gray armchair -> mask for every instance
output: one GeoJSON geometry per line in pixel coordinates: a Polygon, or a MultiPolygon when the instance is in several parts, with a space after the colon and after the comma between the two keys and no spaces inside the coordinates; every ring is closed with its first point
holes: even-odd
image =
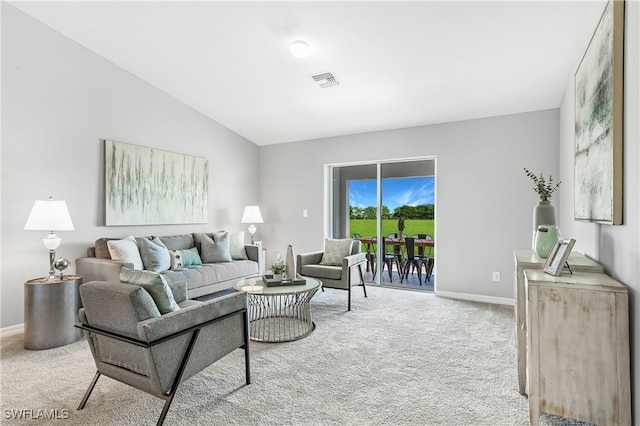
{"type": "Polygon", "coordinates": [[[323,251],[306,253],[297,255],[297,261],[296,265],[297,271],[300,275],[317,278],[322,281],[323,287],[348,290],[348,311],[350,311],[351,305],[351,287],[355,285],[363,286],[364,296],[367,297],[362,267],[366,260],[366,254],[361,252],[361,244],[359,240],[354,240],[351,247],[351,255],[342,258],[342,264],[338,266],[320,264],[323,257],[323,251]]]}
{"type": "Polygon", "coordinates": [[[108,282],[93,281],[82,285],[80,289],[83,307],[80,311],[80,323],[76,326],[84,330],[96,365],[97,371],[78,408],[83,409],[100,376],[104,375],[165,400],[164,406],[157,424],[163,423],[179,384],[238,348],[244,349],[246,384],[250,384],[247,304],[246,293],[235,293],[203,302],[186,299],[186,287],[183,282],[169,285],[180,310],[161,315],[153,299],[145,289],[136,285],[108,282]]]}

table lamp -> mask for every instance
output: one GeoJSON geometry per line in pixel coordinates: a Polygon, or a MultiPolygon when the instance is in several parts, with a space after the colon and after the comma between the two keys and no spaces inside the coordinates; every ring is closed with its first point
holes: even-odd
{"type": "Polygon", "coordinates": [[[73,224],[65,201],[59,200],[54,200],[51,196],[48,200],[36,200],[24,227],[25,230],[46,231],[50,232],[43,240],[44,245],[49,251],[49,264],[50,264],[49,277],[50,281],[55,278],[55,272],[54,268],[55,258],[55,251],[59,246],[61,242],[61,238],[56,235],[54,231],[67,231],[74,230],[73,224]]]}
{"type": "Polygon", "coordinates": [[[251,224],[248,228],[251,238],[251,244],[254,245],[254,235],[256,231],[255,223],[263,223],[263,219],[260,211],[259,206],[246,206],[242,218],[241,223],[249,223],[251,224]]]}

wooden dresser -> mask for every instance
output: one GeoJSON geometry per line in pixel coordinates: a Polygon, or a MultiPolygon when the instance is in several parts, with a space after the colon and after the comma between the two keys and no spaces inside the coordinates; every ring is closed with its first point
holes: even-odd
{"type": "MultiPolygon", "coordinates": [[[[514,251],[514,289],[516,300],[515,308],[516,326],[516,336],[519,392],[524,395],[526,394],[526,368],[527,340],[526,335],[527,331],[525,282],[524,269],[542,269],[547,259],[538,257],[533,249],[518,249],[514,251]]],[[[571,252],[568,262],[573,271],[603,272],[603,267],[597,262],[578,252],[571,252]]]]}
{"type": "Polygon", "coordinates": [[[539,270],[526,269],[524,273],[527,298],[529,405],[530,424],[537,425],[540,413],[555,415],[601,425],[631,425],[629,327],[628,300],[627,287],[603,273],[577,272],[556,277],[539,270]]]}

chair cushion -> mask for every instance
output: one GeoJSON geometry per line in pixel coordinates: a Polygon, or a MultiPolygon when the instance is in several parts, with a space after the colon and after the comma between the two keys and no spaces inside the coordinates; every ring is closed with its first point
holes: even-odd
{"type": "Polygon", "coordinates": [[[343,258],[348,256],[351,254],[352,246],[354,240],[350,239],[331,239],[325,238],[325,244],[322,259],[320,263],[322,265],[328,265],[341,266],[343,258]]]}
{"type": "Polygon", "coordinates": [[[153,272],[147,271],[131,270],[127,268],[122,268],[120,275],[120,282],[137,285],[145,289],[150,294],[157,306],[160,313],[163,314],[175,311],[180,309],[173,296],[172,292],[163,276],[153,272]]]}
{"type": "Polygon", "coordinates": [[[93,281],[81,285],[79,289],[86,317],[89,325],[129,336],[133,338],[139,338],[137,323],[152,318],[160,317],[158,309],[149,293],[140,287],[126,284],[97,281],[93,281]]]}
{"type": "Polygon", "coordinates": [[[341,280],[342,269],[341,267],[326,265],[319,265],[309,264],[307,265],[303,265],[301,269],[301,275],[305,276],[309,276],[322,279],[323,278],[335,280],[341,280]]]}

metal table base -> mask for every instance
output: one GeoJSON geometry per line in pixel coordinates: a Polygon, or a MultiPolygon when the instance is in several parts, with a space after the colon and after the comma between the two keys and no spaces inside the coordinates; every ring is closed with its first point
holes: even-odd
{"type": "MultiPolygon", "coordinates": [[[[247,291],[248,295],[250,330],[250,340],[265,342],[284,342],[297,340],[308,336],[315,328],[315,324],[312,320],[309,302],[321,286],[321,282],[315,279],[307,278],[307,284],[298,286],[268,287],[264,286],[258,291],[247,291]]],[[[245,282],[241,281],[234,287],[238,290],[246,290],[245,282]]]]}

